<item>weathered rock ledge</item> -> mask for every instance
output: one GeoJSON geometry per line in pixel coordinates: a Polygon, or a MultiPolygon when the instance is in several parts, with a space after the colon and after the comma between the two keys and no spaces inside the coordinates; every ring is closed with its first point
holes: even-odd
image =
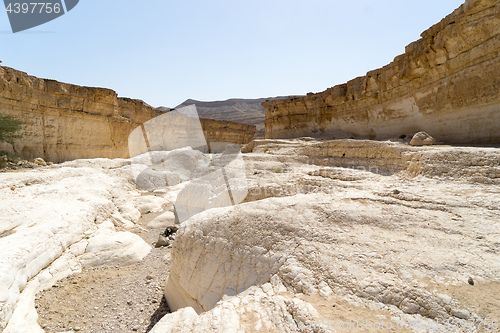
{"type": "Polygon", "coordinates": [[[500,143],[500,2],[496,0],[467,0],[464,4],[437,24],[422,33],[422,38],[408,45],[405,53],[396,57],[393,62],[382,68],[369,72],[364,76],[315,94],[310,93],[305,97],[292,97],[285,100],[268,101],[262,104],[266,109],[266,138],[289,138],[307,136],[334,138],[350,138],[386,139],[424,130],[438,140],[450,143],[500,143]]]}
{"type": "MultiPolygon", "coordinates": [[[[22,132],[23,139],[17,141],[13,149],[26,158],[41,157],[48,161],[57,162],[85,158],[127,158],[129,153],[128,148],[128,137],[131,131],[145,122],[164,113],[152,107],[140,100],[118,97],[116,92],[109,89],[79,86],[35,77],[11,68],[0,66],[0,113],[14,116],[26,122],[22,132]]],[[[201,118],[201,122],[208,142],[230,142],[240,144],[249,142],[254,136],[255,126],[226,121],[219,121],[201,118]]],[[[10,145],[2,144],[0,150],[13,150],[10,145]]]]}

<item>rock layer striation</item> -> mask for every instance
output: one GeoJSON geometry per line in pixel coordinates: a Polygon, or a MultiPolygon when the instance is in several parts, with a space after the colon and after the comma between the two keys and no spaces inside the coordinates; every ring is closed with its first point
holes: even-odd
{"type": "MultiPolygon", "coordinates": [[[[79,86],[35,77],[11,68],[0,66],[0,113],[11,115],[26,122],[22,132],[23,138],[17,141],[14,147],[6,144],[0,145],[0,150],[14,150],[26,158],[41,157],[48,161],[57,162],[83,158],[127,158],[129,154],[128,145],[128,135],[144,122],[165,113],[152,107],[140,100],[118,97],[116,92],[109,89],[79,86]]],[[[229,142],[240,144],[249,142],[254,136],[255,126],[226,121],[218,121],[210,119],[200,119],[207,141],[212,142],[229,142]]]]}
{"type": "Polygon", "coordinates": [[[350,138],[387,139],[424,130],[437,140],[449,143],[500,143],[500,0],[467,0],[464,4],[437,24],[422,33],[422,38],[406,47],[405,53],[396,57],[393,62],[382,68],[374,70],[345,84],[338,85],[316,94],[310,93],[305,97],[291,97],[285,100],[268,101],[262,104],[266,110],[266,138],[290,138],[304,136],[335,138],[350,138]]]}

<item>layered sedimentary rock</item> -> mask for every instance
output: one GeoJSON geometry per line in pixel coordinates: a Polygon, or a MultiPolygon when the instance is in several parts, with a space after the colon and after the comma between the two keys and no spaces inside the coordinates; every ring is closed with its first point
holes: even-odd
{"type": "Polygon", "coordinates": [[[382,68],[369,72],[364,76],[315,94],[262,103],[266,110],[266,138],[288,138],[304,136],[335,138],[344,137],[384,139],[424,130],[437,140],[449,143],[500,143],[500,0],[467,0],[461,7],[422,34],[422,38],[406,47],[405,53],[395,58],[393,62],[382,68]]]}
{"type": "Polygon", "coordinates": [[[241,123],[229,121],[221,120],[217,120],[205,118],[201,118],[201,122],[205,137],[209,142],[230,142],[239,144],[248,143],[254,138],[256,127],[255,125],[249,125],[241,123]]]}
{"type": "MultiPolygon", "coordinates": [[[[307,141],[300,140],[255,140],[241,149],[245,152],[266,152],[270,154],[285,154],[283,159],[289,158],[286,154],[295,154],[301,163],[309,165],[332,166],[365,171],[387,176],[402,173],[410,177],[420,176],[445,178],[449,179],[458,178],[489,184],[500,184],[500,156],[496,148],[452,147],[416,147],[408,146],[403,140],[395,141],[351,140],[307,141]],[[283,149],[284,145],[288,149],[283,149]]],[[[288,172],[280,166],[275,166],[282,172],[288,172]]],[[[339,176],[330,174],[328,178],[339,176]]]]}
{"type": "MultiPolygon", "coordinates": [[[[118,97],[115,91],[108,89],[79,86],[31,76],[23,72],[6,67],[0,67],[0,113],[15,116],[26,123],[22,131],[23,138],[16,142],[14,150],[27,158],[41,157],[49,161],[57,162],[81,158],[105,157],[110,158],[128,158],[128,137],[131,131],[148,120],[164,113],[139,100],[118,97]]],[[[220,122],[202,118],[201,123],[208,141],[219,142],[246,143],[252,139],[255,131],[255,126],[224,121],[220,122]]],[[[0,149],[10,150],[13,148],[3,144],[0,149]]]]}

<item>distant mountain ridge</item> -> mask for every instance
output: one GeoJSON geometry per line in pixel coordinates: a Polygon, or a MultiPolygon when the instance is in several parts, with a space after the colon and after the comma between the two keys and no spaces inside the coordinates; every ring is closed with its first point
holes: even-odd
{"type": "MultiPolygon", "coordinates": [[[[283,99],[289,96],[283,96],[281,97],[275,97],[252,99],[239,99],[235,98],[222,101],[200,101],[192,99],[188,99],[176,107],[177,108],[195,104],[200,117],[205,118],[209,118],[217,120],[225,120],[249,124],[257,126],[257,131],[263,134],[265,117],[265,108],[260,104],[268,100],[283,99]]],[[[171,109],[163,106],[156,108],[162,111],[168,111],[171,109]]]]}

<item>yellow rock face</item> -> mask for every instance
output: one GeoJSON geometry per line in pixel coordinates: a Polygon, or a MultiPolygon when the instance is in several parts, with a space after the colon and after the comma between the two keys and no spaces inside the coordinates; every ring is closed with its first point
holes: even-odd
{"type": "Polygon", "coordinates": [[[408,45],[404,54],[396,57],[393,62],[384,67],[367,73],[367,75],[328,89],[324,92],[262,103],[266,110],[266,138],[286,138],[309,136],[333,138],[346,137],[377,139],[385,139],[422,131],[427,132],[437,140],[449,143],[500,143],[500,2],[496,0],[467,0],[461,7],[422,34],[422,38],[408,45]]]}
{"type": "MultiPolygon", "coordinates": [[[[139,100],[118,97],[116,92],[109,89],[86,87],[63,83],[52,80],[37,78],[11,68],[0,66],[0,113],[13,116],[26,122],[22,132],[23,138],[17,141],[13,148],[8,144],[0,144],[0,150],[14,150],[26,158],[42,157],[46,161],[58,162],[83,158],[127,158],[129,154],[128,147],[128,137],[132,130],[149,120],[164,113],[139,100]]],[[[254,136],[255,126],[230,122],[201,119],[202,126],[208,142],[230,142],[240,144],[249,142],[254,136]]]]}

